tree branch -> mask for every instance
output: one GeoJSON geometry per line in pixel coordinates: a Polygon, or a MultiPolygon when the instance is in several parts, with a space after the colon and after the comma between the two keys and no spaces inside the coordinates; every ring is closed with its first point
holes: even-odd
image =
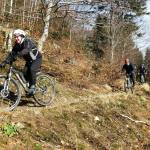
{"type": "Polygon", "coordinates": [[[150,124],[148,122],[137,120],[132,119],[134,118],[130,118],[130,117],[123,114],[119,114],[119,115],[132,121],[132,122],[146,124],[144,125],[150,126],[150,124]]]}

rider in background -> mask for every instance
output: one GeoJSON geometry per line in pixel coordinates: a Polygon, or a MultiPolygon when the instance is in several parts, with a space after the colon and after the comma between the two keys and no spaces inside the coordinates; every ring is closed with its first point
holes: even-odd
{"type": "Polygon", "coordinates": [[[126,60],[125,58],[125,63],[122,68],[123,69],[121,70],[126,72],[126,76],[129,76],[131,80],[131,83],[132,81],[134,87],[135,83],[135,79],[134,66],[133,67],[132,62],[131,64],[128,58],[126,60]]]}
{"type": "Polygon", "coordinates": [[[35,92],[36,74],[40,69],[42,61],[42,56],[40,52],[38,50],[36,45],[33,40],[27,37],[25,32],[23,30],[19,29],[16,29],[13,34],[15,39],[15,43],[12,50],[6,58],[0,65],[0,67],[4,67],[7,64],[9,64],[14,61],[19,57],[24,59],[26,63],[25,62],[24,72],[24,76],[26,80],[29,84],[29,92],[28,90],[29,95],[33,95],[35,92]]]}
{"type": "MultiPolygon", "coordinates": [[[[144,64],[140,64],[142,65],[139,67],[139,73],[140,77],[143,75],[144,79],[144,83],[145,82],[147,71],[147,70],[144,64]]],[[[141,82],[142,82],[142,81],[141,80],[141,82]]],[[[141,79],[141,78],[140,78],[140,79],[141,79]]]]}

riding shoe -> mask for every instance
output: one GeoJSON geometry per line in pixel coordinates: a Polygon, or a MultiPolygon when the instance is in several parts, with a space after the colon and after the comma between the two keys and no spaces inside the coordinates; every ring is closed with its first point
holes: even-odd
{"type": "Polygon", "coordinates": [[[35,85],[31,85],[28,92],[29,95],[32,96],[35,94],[35,85]]]}

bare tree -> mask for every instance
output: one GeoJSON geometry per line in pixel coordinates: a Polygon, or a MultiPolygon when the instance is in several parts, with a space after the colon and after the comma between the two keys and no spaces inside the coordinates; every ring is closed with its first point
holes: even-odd
{"type": "Polygon", "coordinates": [[[10,3],[10,8],[9,13],[12,14],[13,6],[13,0],[11,0],[10,3]]]}
{"type": "Polygon", "coordinates": [[[44,26],[43,33],[41,37],[38,42],[38,47],[39,51],[42,51],[43,45],[46,40],[48,36],[50,22],[51,16],[52,6],[54,5],[52,0],[43,1],[43,0],[42,1],[42,5],[43,3],[44,8],[46,8],[46,13],[44,17],[44,26]]]}

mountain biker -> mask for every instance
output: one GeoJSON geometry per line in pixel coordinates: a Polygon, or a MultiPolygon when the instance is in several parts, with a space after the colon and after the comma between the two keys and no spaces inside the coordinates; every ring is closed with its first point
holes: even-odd
{"type": "Polygon", "coordinates": [[[139,67],[139,73],[140,77],[143,75],[145,81],[147,70],[144,64],[140,64],[142,65],[139,67]]]}
{"type": "Polygon", "coordinates": [[[13,47],[11,52],[10,52],[6,58],[0,65],[0,67],[4,67],[6,64],[10,64],[11,63],[17,59],[17,57],[23,58],[26,62],[25,64],[23,73],[26,80],[29,84],[29,89],[28,93],[29,95],[33,95],[35,92],[36,74],[40,69],[42,62],[42,56],[40,52],[38,51],[37,47],[32,39],[28,38],[26,35],[25,31],[24,31],[20,29],[15,29],[17,30],[14,30],[13,34],[15,38],[15,43],[13,47]]]}
{"type": "Polygon", "coordinates": [[[137,80],[138,69],[136,64],[133,64],[134,70],[134,79],[137,80]]]}
{"type": "Polygon", "coordinates": [[[126,76],[129,76],[131,80],[132,84],[133,82],[133,88],[135,84],[135,77],[134,73],[135,75],[134,70],[134,65],[133,67],[132,62],[131,64],[128,58],[126,60],[125,58],[125,63],[122,68],[123,69],[121,70],[126,72],[126,76]]]}

